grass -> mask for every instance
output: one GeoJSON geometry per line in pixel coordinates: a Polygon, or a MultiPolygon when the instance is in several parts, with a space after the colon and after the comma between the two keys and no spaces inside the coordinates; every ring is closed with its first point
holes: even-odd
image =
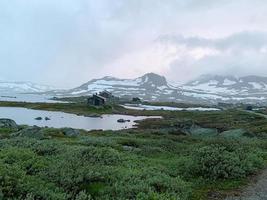
{"type": "Polygon", "coordinates": [[[18,102],[0,102],[0,107],[21,107],[31,109],[45,110],[52,111],[60,111],[68,113],[71,113],[79,115],[99,114],[108,114],[112,113],[112,107],[110,106],[100,107],[88,106],[87,104],[83,103],[36,103],[18,102]]]}

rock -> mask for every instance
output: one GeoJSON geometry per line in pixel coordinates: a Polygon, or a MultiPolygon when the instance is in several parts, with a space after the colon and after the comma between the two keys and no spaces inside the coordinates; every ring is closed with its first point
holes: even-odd
{"type": "Polygon", "coordinates": [[[254,137],[254,135],[253,134],[249,132],[244,129],[231,129],[233,130],[228,130],[221,133],[220,132],[220,136],[228,138],[233,138],[248,137],[254,137]]]}
{"type": "Polygon", "coordinates": [[[69,128],[66,128],[62,129],[63,134],[66,136],[67,136],[71,137],[80,135],[80,131],[75,129],[69,128]]]}
{"type": "Polygon", "coordinates": [[[117,122],[122,123],[130,122],[130,120],[120,119],[118,119],[117,122]]]}
{"type": "Polygon", "coordinates": [[[35,120],[42,120],[42,117],[36,117],[35,120]]]}
{"type": "Polygon", "coordinates": [[[118,119],[117,122],[121,123],[125,123],[125,120],[123,119],[118,119]]]}
{"type": "Polygon", "coordinates": [[[18,129],[18,126],[14,120],[8,119],[3,119],[5,118],[1,119],[0,120],[0,128],[7,128],[18,129]]]}
{"type": "Polygon", "coordinates": [[[89,114],[85,116],[87,117],[98,118],[102,118],[102,115],[94,113],[93,114],[89,114]]]}
{"type": "Polygon", "coordinates": [[[201,136],[214,136],[218,135],[218,130],[214,128],[204,128],[194,122],[195,121],[189,120],[183,120],[185,121],[180,121],[176,124],[176,128],[183,133],[188,135],[201,136]]]}
{"type": "Polygon", "coordinates": [[[52,120],[48,117],[45,117],[46,122],[48,120],[52,120]]]}
{"type": "Polygon", "coordinates": [[[33,127],[28,127],[21,130],[17,132],[12,134],[12,136],[19,137],[26,137],[39,139],[43,139],[45,137],[44,134],[43,129],[39,127],[35,126],[31,126],[33,127]]]}

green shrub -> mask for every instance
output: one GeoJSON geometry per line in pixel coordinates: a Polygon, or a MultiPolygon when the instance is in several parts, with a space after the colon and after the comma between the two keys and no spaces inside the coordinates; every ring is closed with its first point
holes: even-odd
{"type": "Polygon", "coordinates": [[[194,175],[202,176],[209,179],[222,179],[241,178],[246,176],[252,173],[263,165],[263,160],[261,157],[259,152],[248,152],[244,150],[244,149],[240,147],[236,149],[228,148],[224,146],[218,145],[208,145],[210,146],[205,146],[196,151],[193,157],[193,162],[194,164],[190,166],[191,170],[194,175]]]}
{"type": "Polygon", "coordinates": [[[112,148],[106,147],[99,148],[93,147],[88,147],[88,148],[81,150],[78,155],[80,159],[80,160],[88,162],[101,164],[108,165],[113,165],[118,164],[120,163],[122,159],[120,153],[116,150],[112,148]]]}
{"type": "Polygon", "coordinates": [[[160,199],[160,197],[169,197],[167,199],[180,199],[187,200],[191,194],[191,185],[184,181],[179,177],[172,177],[164,173],[161,173],[159,169],[153,168],[147,168],[143,170],[138,170],[124,171],[120,172],[119,176],[114,178],[114,182],[105,192],[106,195],[113,195],[109,197],[116,199],[160,199]]]}
{"type": "Polygon", "coordinates": [[[91,195],[88,195],[85,191],[81,191],[76,197],[75,200],[91,200],[92,199],[91,195]]]}

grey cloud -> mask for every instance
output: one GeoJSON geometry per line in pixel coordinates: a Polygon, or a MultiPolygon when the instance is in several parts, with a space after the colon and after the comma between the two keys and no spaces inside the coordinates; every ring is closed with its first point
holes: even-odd
{"type": "Polygon", "coordinates": [[[180,73],[181,77],[184,77],[180,80],[185,81],[194,78],[202,74],[209,73],[214,74],[237,75],[263,75],[267,76],[267,33],[261,32],[240,32],[242,33],[237,33],[224,38],[214,39],[209,39],[198,37],[191,37],[187,38],[182,36],[162,37],[158,41],[171,44],[180,45],[184,45],[190,48],[211,48],[217,50],[218,52],[211,55],[207,55],[195,60],[190,57],[185,57],[181,59],[174,60],[171,64],[171,70],[169,70],[175,74],[180,73]]]}
{"type": "Polygon", "coordinates": [[[236,33],[232,35],[222,38],[213,39],[209,39],[201,37],[185,37],[182,35],[168,35],[160,36],[156,41],[164,43],[170,43],[178,45],[185,45],[189,47],[207,47],[225,50],[226,49],[232,48],[234,47],[239,48],[254,49],[258,49],[266,46],[267,44],[267,33],[263,32],[250,32],[246,31],[244,32],[236,33]]]}
{"type": "MultiPolygon", "coordinates": [[[[27,80],[63,86],[75,86],[92,78],[104,75],[118,75],[113,73],[126,70],[128,66],[117,66],[116,70],[103,71],[105,67],[131,53],[141,51],[152,41],[161,35],[174,33],[181,36],[173,38],[171,42],[184,44],[192,48],[199,47],[210,47],[225,51],[230,48],[235,48],[255,51],[267,43],[265,33],[251,32],[245,32],[246,30],[267,31],[266,20],[267,5],[265,0],[222,0],[218,1],[212,0],[100,0],[23,0],[1,0],[0,5],[0,62],[1,76],[6,79],[27,80]],[[243,32],[238,34],[235,32],[243,32]],[[228,37],[225,35],[233,35],[228,37]]],[[[178,61],[174,61],[170,68],[174,73],[179,63],[187,66],[188,73],[192,74],[198,66],[205,72],[213,69],[219,69],[214,66],[218,61],[217,66],[222,64],[224,59],[213,57],[203,59],[195,64],[188,58],[178,61]]],[[[235,63],[234,54],[245,57],[245,50],[241,53],[232,52],[233,58],[228,58],[230,63],[224,63],[226,66],[235,63]]],[[[262,58],[256,62],[260,67],[266,61],[262,58]]],[[[126,72],[120,76],[136,76],[136,74],[126,72]]],[[[127,71],[139,71],[133,67],[127,71]]],[[[252,60],[258,56],[251,53],[252,60]]],[[[148,72],[152,69],[147,68],[148,72]]],[[[258,69],[259,73],[263,70],[258,69]]],[[[176,76],[177,79],[183,78],[176,76]]]]}

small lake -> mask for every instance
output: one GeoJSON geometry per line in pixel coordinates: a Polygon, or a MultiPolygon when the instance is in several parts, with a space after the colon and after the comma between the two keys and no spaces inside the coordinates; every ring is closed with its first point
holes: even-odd
{"type": "Polygon", "coordinates": [[[6,118],[13,119],[17,124],[22,125],[27,125],[31,126],[35,125],[41,127],[46,127],[61,128],[66,127],[78,129],[93,130],[99,129],[106,130],[118,130],[130,128],[134,128],[136,124],[135,120],[141,120],[149,118],[161,118],[159,117],[132,116],[126,115],[102,115],[102,118],[98,117],[99,118],[80,116],[74,114],[70,114],[62,112],[46,111],[40,110],[36,110],[24,108],[12,107],[0,107],[0,118],[6,118]],[[118,118],[119,119],[131,120],[129,122],[121,123],[117,122],[118,118]],[[37,117],[42,117],[42,120],[36,120],[37,117]],[[45,116],[51,119],[52,120],[45,120],[45,116]]]}
{"type": "Polygon", "coordinates": [[[140,110],[159,110],[176,111],[218,111],[221,110],[217,108],[199,107],[195,107],[181,108],[177,107],[163,106],[155,106],[139,104],[127,104],[123,105],[120,105],[127,109],[140,110]]]}

